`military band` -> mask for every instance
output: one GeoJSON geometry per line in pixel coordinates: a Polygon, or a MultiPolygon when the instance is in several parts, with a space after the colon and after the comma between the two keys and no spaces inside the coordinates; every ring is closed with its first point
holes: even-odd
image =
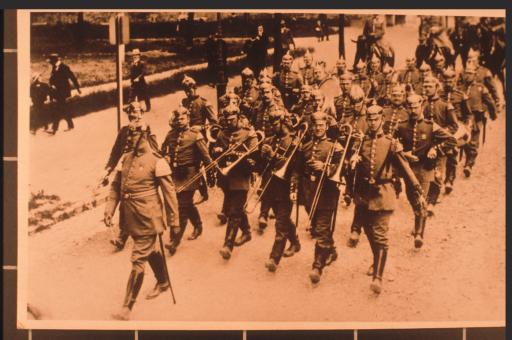
{"type": "MultiPolygon", "coordinates": [[[[433,218],[434,205],[441,203],[441,195],[453,192],[459,161],[465,156],[463,174],[469,178],[475,165],[481,142],[485,142],[487,118],[496,119],[498,94],[488,71],[471,52],[461,75],[456,72],[441,54],[428,62],[413,55],[407,57],[405,70],[395,70],[384,55],[374,54],[365,58],[360,55],[352,70],[348,70],[346,60],[340,56],[331,74],[325,71],[326,64],[307,51],[298,67],[291,53],[283,55],[280,71],[271,76],[266,67],[257,75],[247,66],[241,72],[241,87],[229,88],[220,99],[219,116],[208,100],[198,94],[196,81],[187,75],[182,83],[186,96],[172,114],[171,127],[158,154],[149,148],[156,143],[135,122],[121,130],[106,168],[111,173],[118,162],[122,164],[112,185],[111,197],[104,218],[110,224],[116,204],[121,201],[121,222],[124,232],[114,244],[122,250],[129,234],[134,240],[133,267],[123,311],[118,317],[126,318],[133,305],[142,281],[144,262],[149,261],[158,283],[151,297],[168,288],[162,273],[161,257],[154,249],[156,238],[165,228],[161,201],[156,198],[156,186],[162,187],[170,234],[169,253],[173,255],[180,243],[189,219],[194,229],[188,239],[195,240],[203,233],[203,223],[193,198],[197,189],[207,200],[206,185],[220,187],[224,197],[219,219],[226,227],[220,254],[225,261],[231,258],[235,246],[241,246],[252,239],[249,216],[255,209],[248,209],[253,190],[260,206],[258,231],[260,235],[266,229],[270,210],[275,214],[275,237],[265,268],[275,273],[283,257],[290,257],[301,250],[300,227],[305,225],[315,242],[310,281],[318,285],[327,265],[338,259],[334,231],[337,225],[338,204],[341,192],[346,207],[355,202],[347,246],[355,248],[364,230],[372,252],[370,291],[380,295],[385,265],[388,257],[390,220],[404,182],[406,196],[413,210],[413,246],[418,250],[424,246],[427,218],[433,218]],[[137,208],[140,200],[141,207],[153,200],[157,208],[154,216],[137,208]],[[299,210],[303,207],[308,214],[299,219],[299,210]],[[137,162],[147,162],[149,167],[139,167],[137,162]],[[133,140],[142,140],[141,146],[133,140]]],[[[365,26],[365,40],[380,40],[381,32],[375,37],[374,19],[365,26]]],[[[137,103],[130,114],[134,122],[140,121],[142,113],[137,103]]]]}

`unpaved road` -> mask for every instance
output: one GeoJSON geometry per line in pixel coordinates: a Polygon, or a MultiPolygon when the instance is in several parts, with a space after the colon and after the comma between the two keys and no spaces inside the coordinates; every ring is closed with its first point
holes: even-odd
{"type": "MultiPolygon", "coordinates": [[[[340,258],[326,269],[319,286],[313,287],[307,278],[313,259],[314,242],[305,233],[306,214],[302,209],[299,228],[303,251],[283,261],[276,273],[268,273],[264,266],[272,245],[274,235],[272,222],[263,237],[253,233],[253,240],[241,248],[236,248],[230,262],[223,261],[218,252],[223,243],[224,227],[218,226],[215,214],[220,210],[221,192],[214,190],[209,201],[199,206],[205,227],[203,235],[196,241],[184,240],[175,257],[167,258],[178,303],[172,306],[169,292],[149,302],[143,296],[155,283],[149,265],[141,294],[132,314],[134,320],[207,321],[449,321],[475,320],[484,321],[505,320],[505,119],[503,115],[488,127],[487,140],[471,178],[466,180],[460,171],[454,192],[437,207],[436,214],[427,224],[426,244],[421,251],[414,250],[412,237],[408,235],[413,223],[413,216],[403,194],[390,224],[390,250],[382,295],[376,298],[369,290],[370,278],[364,275],[371,261],[371,253],[365,237],[356,250],[345,247],[354,208],[339,208],[335,238],[340,258]]],[[[126,282],[130,269],[130,242],[122,253],[113,253],[108,240],[111,234],[100,222],[104,210],[100,207],[58,224],[43,232],[30,236],[28,240],[28,301],[41,309],[49,320],[106,320],[122,304],[126,282]]],[[[115,127],[114,110],[106,110],[76,120],[76,131],[49,138],[40,135],[32,136],[31,155],[38,155],[31,166],[30,182],[35,187],[48,183],[47,192],[59,191],[63,197],[72,198],[84,193],[84,186],[92,181],[103,165],[110,145],[105,145],[105,140],[114,138],[110,131],[115,127]]],[[[154,99],[154,110],[146,117],[161,141],[167,129],[167,118],[180,93],[154,99]]],[[[416,35],[396,33],[394,37],[398,60],[402,62],[415,42],[416,35]]],[[[337,39],[316,45],[313,39],[303,39],[300,44],[314,44],[318,55],[337,48],[337,39]]],[[[202,87],[201,92],[210,98],[213,91],[202,87]]],[[[249,217],[253,226],[257,226],[257,213],[249,217]]]]}

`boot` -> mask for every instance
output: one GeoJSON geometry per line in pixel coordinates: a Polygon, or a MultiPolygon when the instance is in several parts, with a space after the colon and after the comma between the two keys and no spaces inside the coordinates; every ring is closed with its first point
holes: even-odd
{"type": "Polygon", "coordinates": [[[330,248],[323,248],[316,244],[315,247],[315,256],[312,270],[309,275],[311,282],[314,284],[318,283],[322,274],[322,271],[325,266],[326,260],[329,254],[330,250],[330,248]]]}
{"type": "Polygon", "coordinates": [[[265,266],[268,270],[270,272],[275,272],[277,269],[278,263],[271,257],[265,264],[265,266]]]}
{"type": "Polygon", "coordinates": [[[267,226],[267,218],[264,216],[260,216],[259,219],[258,224],[258,228],[257,233],[260,235],[262,235],[267,226]]]}
{"type": "Polygon", "coordinates": [[[146,295],[146,299],[151,299],[155,298],[163,292],[169,289],[169,284],[167,281],[165,273],[165,267],[164,260],[161,254],[157,252],[153,252],[148,258],[148,262],[155,276],[157,282],[154,288],[146,295]]]}
{"type": "Polygon", "coordinates": [[[238,247],[248,242],[252,239],[250,228],[248,221],[247,215],[244,214],[241,219],[239,224],[240,228],[242,231],[242,235],[234,242],[234,246],[238,247]]]}
{"type": "Polygon", "coordinates": [[[194,228],[194,230],[191,235],[186,239],[190,240],[194,240],[198,238],[202,233],[202,227],[200,224],[198,227],[194,228]]]}
{"type": "Polygon", "coordinates": [[[387,250],[381,247],[378,251],[374,260],[375,264],[373,274],[373,279],[370,288],[375,294],[380,294],[382,287],[382,279],[385,266],[387,257],[387,250]]]}
{"type": "Polygon", "coordinates": [[[472,170],[470,166],[465,166],[463,172],[466,178],[469,178],[471,176],[471,172],[472,170]]]}
{"type": "Polygon", "coordinates": [[[277,266],[279,263],[283,254],[286,245],[287,239],[285,238],[280,238],[276,237],[271,252],[270,257],[274,262],[277,266]]]}
{"type": "Polygon", "coordinates": [[[230,259],[235,239],[241,222],[241,218],[235,217],[229,219],[227,225],[224,246],[219,252],[224,259],[226,260],[230,259]]]}
{"type": "Polygon", "coordinates": [[[359,241],[360,234],[356,231],[354,229],[351,233],[349,240],[347,241],[347,245],[348,247],[355,248],[357,245],[359,241]]]}
{"type": "Polygon", "coordinates": [[[422,216],[415,216],[415,238],[414,245],[415,243],[415,248],[421,248],[423,245],[423,237],[426,224],[426,217],[422,216]]]}
{"type": "Polygon", "coordinates": [[[327,257],[325,263],[326,266],[331,264],[333,262],[337,260],[338,256],[338,254],[336,250],[336,247],[332,246],[333,247],[329,248],[328,256],[327,257]]]}
{"type": "Polygon", "coordinates": [[[451,181],[447,181],[445,184],[445,194],[449,195],[453,190],[453,182],[451,181]]]}
{"type": "Polygon", "coordinates": [[[128,280],[125,297],[124,301],[123,306],[119,312],[112,314],[112,317],[117,320],[129,320],[130,313],[135,303],[144,279],[144,272],[140,272],[132,269],[128,280]]]}
{"type": "Polygon", "coordinates": [[[301,245],[297,235],[295,235],[290,241],[290,245],[283,254],[284,257],[290,257],[301,250],[301,245]]]}

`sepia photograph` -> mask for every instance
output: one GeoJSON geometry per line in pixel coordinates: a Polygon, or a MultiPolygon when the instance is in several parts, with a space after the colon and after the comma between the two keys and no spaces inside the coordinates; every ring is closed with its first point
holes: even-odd
{"type": "Polygon", "coordinates": [[[465,327],[505,326],[506,185],[505,10],[120,10],[52,11],[18,10],[19,155],[18,182],[18,326],[22,328],[163,329],[331,329],[465,327]]]}

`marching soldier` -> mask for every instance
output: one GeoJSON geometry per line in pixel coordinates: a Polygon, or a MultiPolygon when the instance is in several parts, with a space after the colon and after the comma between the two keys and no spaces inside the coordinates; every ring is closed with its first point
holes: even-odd
{"type": "Polygon", "coordinates": [[[413,57],[407,57],[406,60],[406,69],[400,72],[399,73],[398,78],[398,82],[405,85],[406,94],[408,95],[412,94],[413,89],[417,88],[418,84],[420,81],[420,75],[419,71],[416,67],[416,59],[413,57]]]}
{"type": "Polygon", "coordinates": [[[411,192],[416,202],[421,202],[423,193],[420,184],[412,172],[407,161],[404,157],[401,144],[383,131],[382,107],[373,104],[367,109],[366,119],[368,126],[368,130],[363,139],[359,154],[354,154],[351,158],[351,163],[355,165],[354,200],[355,200],[354,223],[363,227],[366,234],[373,254],[372,281],[370,288],[375,294],[380,294],[382,287],[382,279],[386,263],[388,250],[388,238],[389,222],[395,208],[396,200],[392,179],[396,172],[402,172],[410,184],[411,192]]]}
{"type": "Polygon", "coordinates": [[[312,89],[310,85],[303,84],[301,88],[301,96],[298,102],[292,106],[289,112],[296,114],[297,116],[301,118],[306,116],[310,116],[314,111],[314,106],[312,94],[312,89]]]}
{"type": "MultiPolygon", "coordinates": [[[[434,170],[437,158],[456,144],[455,138],[446,130],[442,128],[436,123],[432,121],[424,119],[422,103],[422,97],[418,95],[414,94],[407,97],[407,103],[409,114],[409,119],[401,122],[397,129],[397,137],[403,146],[404,154],[409,162],[414,174],[421,186],[423,193],[428,193],[430,185],[434,178],[434,170]]],[[[414,243],[416,248],[421,248],[423,244],[423,240],[426,223],[426,208],[418,205],[414,195],[414,188],[409,181],[405,179],[407,197],[415,213],[414,233],[415,239],[414,243]]]]}
{"type": "Polygon", "coordinates": [[[363,61],[359,61],[355,67],[354,70],[355,74],[354,75],[353,84],[357,84],[358,85],[362,88],[365,94],[365,97],[369,98],[368,97],[370,93],[371,89],[371,83],[366,73],[366,65],[363,61]]]}
{"type": "Polygon", "coordinates": [[[134,243],[131,257],[132,267],[128,282],[124,302],[121,311],[112,316],[119,320],[128,320],[143,282],[146,261],[148,261],[157,281],[156,285],[146,298],[151,299],[156,297],[170,287],[164,255],[160,252],[157,246],[158,240],[162,249],[161,237],[166,225],[172,228],[176,228],[179,217],[178,206],[174,185],[171,176],[171,171],[168,163],[149,142],[149,131],[145,129],[133,143],[133,151],[123,158],[121,169],[116,173],[105,208],[104,217],[105,223],[109,228],[112,224],[112,217],[118,204],[120,205],[120,223],[133,239],[134,243]],[[158,192],[159,187],[163,195],[163,202],[158,192]],[[163,209],[165,206],[165,221],[163,209]]]}
{"type": "Polygon", "coordinates": [[[419,68],[420,74],[420,80],[416,85],[416,87],[414,87],[414,93],[424,96],[425,95],[423,87],[423,83],[426,78],[432,76],[432,70],[429,64],[423,62],[419,68]]]}
{"type": "MultiPolygon", "coordinates": [[[[218,182],[224,187],[225,195],[225,209],[227,217],[227,226],[224,244],[220,252],[221,256],[227,260],[231,257],[232,250],[235,245],[241,245],[251,240],[251,232],[244,209],[246,203],[252,172],[255,162],[252,154],[244,158],[228,172],[226,176],[220,175],[218,182]],[[235,241],[238,229],[242,229],[242,234],[241,238],[235,241]]],[[[212,154],[213,158],[217,158],[231,147],[235,147],[235,149],[222,157],[219,162],[219,166],[222,168],[229,166],[242,157],[245,151],[257,147],[258,142],[256,134],[253,128],[245,125],[240,122],[240,113],[237,107],[228,107],[225,114],[226,124],[225,128],[220,132],[212,149],[212,154]]]]}
{"type": "Polygon", "coordinates": [[[313,59],[311,53],[307,50],[303,57],[303,65],[299,70],[302,77],[302,80],[303,84],[312,84],[314,81],[314,74],[313,59]]]}
{"type": "Polygon", "coordinates": [[[333,99],[336,116],[336,120],[339,121],[345,117],[349,117],[352,112],[350,105],[350,91],[352,86],[353,78],[352,73],[344,73],[339,79],[341,93],[333,99]]]}
{"type": "Polygon", "coordinates": [[[446,68],[446,62],[445,58],[442,54],[438,53],[437,53],[434,59],[434,67],[432,71],[434,77],[441,81],[443,80],[443,74],[446,68]]]}
{"type": "Polygon", "coordinates": [[[293,57],[288,53],[283,56],[280,71],[275,74],[273,78],[273,83],[277,88],[280,92],[283,97],[283,101],[286,109],[289,110],[293,104],[297,102],[302,84],[302,76],[296,71],[291,69],[293,61],[293,57]]]}
{"type": "MultiPolygon", "coordinates": [[[[218,124],[218,119],[212,105],[204,97],[197,95],[197,86],[195,80],[189,76],[185,76],[182,83],[186,96],[187,97],[182,99],[182,106],[188,110],[189,114],[189,125],[192,130],[199,131],[205,136],[205,125],[207,120],[211,124],[218,124]]],[[[201,180],[199,184],[199,191],[204,200],[208,200],[208,192],[205,181],[201,180]]]]}
{"type": "Polygon", "coordinates": [[[334,75],[339,78],[343,75],[349,72],[348,69],[346,61],[343,56],[339,56],[341,57],[336,61],[335,72],[335,74],[334,75]]]}
{"type": "Polygon", "coordinates": [[[182,106],[186,108],[189,111],[190,119],[189,125],[194,129],[202,129],[205,125],[207,120],[211,124],[218,124],[217,115],[214,110],[212,105],[207,100],[196,93],[197,87],[195,80],[189,76],[185,76],[182,82],[183,87],[187,97],[182,99],[182,106]]]}
{"type": "Polygon", "coordinates": [[[480,53],[476,50],[470,50],[468,54],[468,59],[467,63],[471,63],[476,70],[475,76],[476,82],[482,84],[486,87],[490,94],[496,106],[500,102],[497,89],[492,73],[488,68],[482,65],[479,61],[479,57],[480,53]]]}
{"type": "Polygon", "coordinates": [[[384,106],[389,105],[389,91],[393,84],[396,83],[396,75],[393,69],[386,63],[383,67],[382,72],[376,75],[374,79],[372,95],[369,96],[375,98],[380,106],[384,106]]]}
{"type": "MultiPolygon", "coordinates": [[[[453,109],[453,112],[459,124],[463,124],[467,127],[468,120],[471,113],[464,92],[463,92],[456,88],[457,79],[456,78],[456,74],[454,70],[448,67],[443,74],[443,88],[440,94],[441,98],[446,102],[450,109],[453,109]]],[[[458,147],[452,150],[447,154],[445,186],[445,193],[448,194],[452,192],[455,179],[458,161],[457,158],[459,151],[459,147],[467,142],[469,135],[461,136],[461,138],[457,140],[458,147]]]]}
{"type": "Polygon", "coordinates": [[[288,257],[299,251],[301,247],[296,231],[296,227],[290,218],[293,205],[290,196],[290,167],[286,170],[284,179],[271,174],[283,167],[287,161],[294,146],[293,126],[289,115],[287,115],[282,111],[273,111],[270,116],[270,121],[274,130],[273,136],[265,138],[261,148],[261,157],[264,163],[270,166],[271,176],[264,182],[268,184],[265,194],[268,198],[270,205],[276,216],[276,232],[275,239],[269,259],[264,266],[271,272],[275,272],[283,255],[288,257]],[[287,240],[290,242],[289,248],[285,251],[287,240]]]}
{"type": "Polygon", "coordinates": [[[336,183],[326,178],[321,187],[319,187],[323,170],[325,169],[325,176],[329,177],[334,174],[341,157],[341,146],[336,142],[329,139],[326,134],[328,125],[328,115],[324,112],[315,112],[312,117],[312,122],[314,126],[314,134],[312,140],[302,145],[297,154],[297,162],[292,177],[292,198],[300,197],[310,216],[311,230],[316,239],[313,268],[309,276],[312,283],[315,284],[319,282],[324,267],[336,259],[337,255],[332,235],[332,231],[335,224],[335,212],[337,208],[339,193],[336,183]],[[315,211],[312,206],[316,191],[320,194],[315,211]]]}
{"type": "Polygon", "coordinates": [[[267,135],[271,133],[271,128],[269,122],[269,116],[270,112],[274,111],[280,108],[278,102],[275,97],[275,93],[272,85],[267,83],[262,83],[259,88],[260,88],[260,100],[255,106],[253,110],[250,118],[253,125],[256,130],[262,131],[267,135]]]}
{"type": "Polygon", "coordinates": [[[399,123],[400,122],[408,119],[408,115],[407,110],[404,105],[405,99],[405,94],[404,87],[400,85],[394,85],[391,90],[390,97],[390,105],[383,107],[383,129],[384,133],[394,138],[396,129],[399,123]]]}
{"type": "MultiPolygon", "coordinates": [[[[439,81],[433,76],[429,76],[424,79],[423,84],[424,93],[423,112],[425,119],[432,121],[452,134],[456,132],[458,127],[458,123],[452,106],[450,106],[440,98],[438,93],[439,87],[439,81]]],[[[447,159],[446,154],[438,154],[434,175],[434,180],[431,184],[427,197],[427,201],[428,205],[427,210],[428,214],[433,214],[433,207],[437,204],[439,196],[442,191],[445,177],[445,172],[447,159]]],[[[446,152],[451,153],[454,151],[446,148],[446,152]]]]}
{"type": "Polygon", "coordinates": [[[469,108],[471,112],[470,116],[472,129],[470,141],[464,147],[464,152],[466,155],[466,160],[464,168],[464,175],[469,178],[478,154],[478,150],[480,143],[480,133],[483,132],[483,142],[485,142],[486,125],[487,119],[485,112],[488,111],[491,119],[494,120],[497,118],[495,103],[486,87],[483,84],[476,81],[476,69],[473,64],[468,63],[464,72],[464,81],[461,87],[461,89],[466,95],[469,108]]]}
{"type": "MultiPolygon", "coordinates": [[[[168,133],[161,147],[161,154],[170,162],[172,173],[172,178],[177,188],[177,195],[179,211],[179,226],[170,229],[170,244],[166,246],[171,256],[174,255],[185,231],[188,221],[193,225],[194,229],[188,240],[196,240],[202,233],[203,228],[201,218],[198,210],[193,201],[193,197],[196,190],[199,189],[199,181],[190,182],[196,174],[200,171],[201,164],[208,165],[211,161],[206,143],[202,134],[198,131],[193,131],[189,126],[189,113],[187,109],[181,106],[174,111],[171,119],[172,127],[168,133]]],[[[208,174],[208,184],[211,188],[215,183],[214,173],[211,170],[208,174]]]]}
{"type": "Polygon", "coordinates": [[[249,118],[251,113],[252,108],[257,101],[259,96],[259,91],[254,74],[250,68],[243,69],[241,74],[242,82],[242,86],[235,88],[235,92],[240,98],[240,109],[242,114],[249,118]]]}

